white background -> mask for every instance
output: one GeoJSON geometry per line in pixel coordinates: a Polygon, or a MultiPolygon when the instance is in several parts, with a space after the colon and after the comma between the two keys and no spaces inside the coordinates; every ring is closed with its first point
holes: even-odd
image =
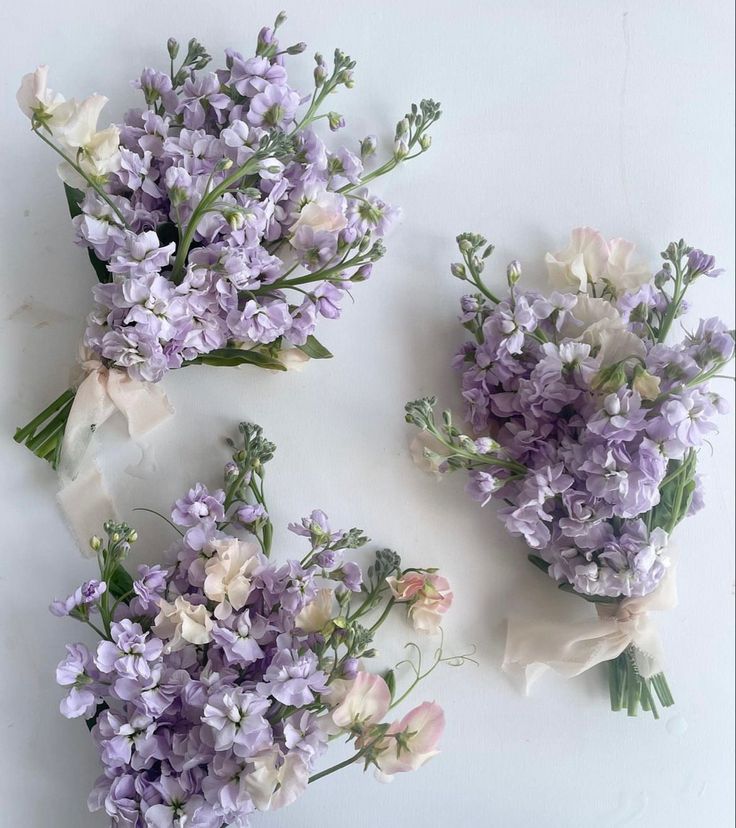
{"type": "MultiPolygon", "coordinates": [[[[254,822],[271,826],[398,826],[403,824],[573,828],[580,826],[727,826],[733,823],[734,428],[730,416],[700,464],[707,477],[707,510],[678,528],[680,606],[660,621],[677,706],[658,722],[609,713],[604,669],[567,682],[549,674],[526,700],[499,669],[507,614],[532,609],[560,618],[590,614],[588,605],[562,594],[526,561],[523,543],[508,538],[489,507],[482,511],[464,496],[460,478],[437,484],[410,464],[403,403],[431,392],[452,406],[457,385],[447,363],[463,337],[455,317],[462,286],[447,274],[457,232],[482,231],[498,245],[489,277],[500,286],[507,260],[518,256],[530,281],[541,281],[543,253],[563,247],[571,227],[586,223],[634,241],[653,266],[666,243],[681,236],[717,256],[727,273],[699,287],[693,312],[734,320],[733,7],[727,0],[614,2],[379,0],[356,3],[292,2],[284,40],[308,40],[310,51],[290,63],[303,90],[311,77],[311,53],[341,47],[358,60],[356,88],[334,102],[348,119],[347,139],[377,131],[386,142],[409,101],[432,95],[445,104],[431,152],[375,188],[406,211],[371,282],[358,287],[340,322],[324,322],[318,334],[337,357],[288,375],[206,368],[173,372],[164,383],[179,416],[156,433],[158,475],[140,481],[121,472],[135,456],[118,421],[105,427],[101,445],[123,516],[138,504],[163,510],[196,479],[216,485],[226,455],[219,440],[243,418],[259,421],[279,447],[268,480],[280,556],[299,551],[284,524],[319,505],[341,526],[359,525],[415,565],[440,564],[453,582],[457,604],[446,625],[449,652],[477,644],[480,666],[438,670],[418,695],[444,704],[448,722],[442,755],[421,771],[384,787],[355,767],[318,783],[292,808],[254,822]]],[[[41,62],[51,64],[52,87],[71,97],[98,91],[112,99],[104,116],[115,121],[138,99],[128,82],[145,65],[165,65],[165,38],[198,36],[217,57],[227,45],[246,51],[280,7],[270,2],[60,2],[27,0],[6,4],[2,16],[2,280],[1,293],[3,537],[0,573],[2,654],[0,788],[2,826],[80,828],[105,825],[105,818],[87,814],[85,800],[99,769],[84,724],[61,719],[53,672],[67,642],[85,634],[80,626],[50,617],[46,605],[92,574],[91,565],[78,555],[54,504],[55,482],[50,469],[10,440],[11,432],[66,388],[94,278],[83,251],[74,246],[54,159],[28,129],[13,100],[18,78],[41,62]]],[[[156,561],[170,535],[154,517],[139,514],[137,560],[156,561]]],[[[411,632],[397,623],[399,641],[411,632]]],[[[729,382],[718,389],[732,399],[729,382]]]]}

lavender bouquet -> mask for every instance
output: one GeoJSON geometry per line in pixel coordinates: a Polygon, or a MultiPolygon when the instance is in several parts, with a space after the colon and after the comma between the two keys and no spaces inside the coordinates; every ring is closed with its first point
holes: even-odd
{"type": "Polygon", "coordinates": [[[460,321],[472,338],[463,345],[453,364],[461,373],[463,406],[468,428],[458,428],[448,411],[436,422],[433,397],[407,404],[406,420],[423,430],[422,460],[440,473],[462,468],[468,472],[467,493],[481,504],[498,501],[500,517],[511,535],[522,537],[531,551],[529,559],[564,590],[596,604],[598,619],[580,624],[509,622],[505,667],[522,667],[528,681],[548,666],[569,677],[600,663],[609,662],[611,708],[635,715],[640,706],[657,716],[656,698],[664,706],[674,703],[662,670],[662,646],[647,612],[675,605],[668,538],[682,519],[703,507],[702,485],[697,473],[697,454],[716,431],[715,417],[726,410],[723,399],[709,387],[734,354],[734,334],[717,318],[703,320],[677,343],[667,342],[674,322],[687,310],[686,292],[702,277],[718,277],[714,258],[679,241],[668,246],[655,276],[634,260],[632,244],[620,239],[609,241],[590,228],[574,229],[569,247],[545,258],[553,291],[548,295],[518,288],[522,269],[516,260],[507,267],[508,295],[500,299],[482,279],[485,261],[494,249],[480,235],[466,234],[457,237],[463,261],[452,265],[452,274],[473,286],[473,293],[462,298],[460,321]]]}
{"type": "Polygon", "coordinates": [[[57,671],[57,682],[69,690],[60,707],[66,717],[85,717],[105,769],[88,799],[91,810],[105,810],[117,827],[174,826],[245,828],[252,813],[280,808],[294,802],[311,783],[355,763],[374,767],[381,778],[418,768],[435,755],[445,722],[441,707],[425,701],[397,721],[386,718],[439,663],[460,663],[467,657],[445,658],[440,643],[430,664],[423,664],[421,650],[414,644],[402,670],[371,671],[367,664],[376,654],[374,639],[394,607],[407,612],[416,630],[435,634],[453,598],[448,582],[433,569],[402,568],[398,554],[386,549],[377,552],[364,580],[359,565],[345,556],[368,542],[361,530],[334,531],[319,510],[288,528],[309,544],[302,560],[270,561],[273,532],[264,496],[264,465],[275,451],[256,425],[241,425],[242,441],[224,470],[225,488],[211,492],[199,483],[174,505],[170,523],[180,536],[169,553],[170,565],[140,566],[134,578],[123,564],[137,533],[124,523],[105,523],[106,540],[93,536],[90,545],[99,562],[100,579],[86,582],[68,598],[51,604],[53,614],[74,617],[93,629],[100,640],[91,652],[83,643],[71,644],[57,671]],[[329,742],[342,737],[351,748],[347,758],[319,770],[329,742]]]}
{"type": "MultiPolygon", "coordinates": [[[[17,98],[36,135],[62,158],[59,166],[78,244],[86,248],[99,282],[92,290],[94,304],[85,333],[83,367],[102,387],[92,399],[80,394],[74,411],[76,387],[66,391],[17,433],[14,438],[57,467],[70,415],[83,438],[116,408],[127,415],[131,432],[145,430],[166,416],[161,407],[137,419],[130,409],[152,394],[134,387],[138,400],[130,402],[131,384],[159,382],[170,369],[193,365],[235,366],[245,364],[279,371],[306,359],[332,356],[314,336],[319,316],[334,320],[350,287],[369,278],[373,264],[385,254],[382,239],[399,212],[366,189],[367,184],[428,150],[431,140],[428,131],[440,115],[439,105],[428,99],[415,106],[398,122],[393,148],[384,160],[370,167],[378,145],[371,134],[354,147],[328,148],[314,129],[323,120],[333,132],[345,126],[340,113],[324,110],[332,92],[353,86],[354,61],[338,49],[331,64],[316,53],[313,91],[306,96],[289,85],[284,59],[307,48],[302,42],[282,49],[275,35],[286,16],[280,13],[273,27],[260,30],[253,58],[227,49],[224,68],[209,72],[210,56],[196,39],[190,40],[182,59],[177,41],[168,40],[169,71],[145,68],[134,84],[145,98],[145,108],[129,111],[121,123],[98,131],[97,120],[108,99],[95,93],[81,102],[67,100],[47,88],[47,66],[24,77],[17,98]],[[109,372],[115,373],[114,389],[107,388],[109,372]]],[[[82,449],[69,445],[63,451],[80,455],[82,449]]]]}

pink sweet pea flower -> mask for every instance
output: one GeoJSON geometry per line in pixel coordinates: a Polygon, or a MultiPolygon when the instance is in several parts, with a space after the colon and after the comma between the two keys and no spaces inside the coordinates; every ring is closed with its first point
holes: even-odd
{"type": "Polygon", "coordinates": [[[395,599],[399,602],[406,602],[410,604],[408,614],[415,630],[432,634],[438,632],[444,613],[450,608],[454,597],[447,579],[442,576],[431,573],[409,572],[398,578],[392,576],[386,579],[395,599]]]}
{"type": "Polygon", "coordinates": [[[381,776],[388,782],[394,774],[416,770],[439,753],[437,746],[444,730],[445,720],[442,708],[434,702],[425,702],[409,712],[401,721],[393,723],[387,732],[387,737],[379,746],[380,753],[376,761],[381,776]]]}
{"type": "Polygon", "coordinates": [[[354,680],[349,686],[341,701],[332,712],[332,719],[335,724],[342,729],[359,728],[379,722],[388,711],[391,701],[391,694],[385,680],[380,676],[365,672],[359,672],[354,680]]]}

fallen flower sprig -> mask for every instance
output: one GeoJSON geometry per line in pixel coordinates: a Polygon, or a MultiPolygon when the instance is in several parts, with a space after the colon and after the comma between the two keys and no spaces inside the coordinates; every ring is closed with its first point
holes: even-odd
{"type": "MultiPolygon", "coordinates": [[[[134,84],[144,95],[146,108],[128,111],[121,123],[98,130],[97,121],[108,99],[96,93],[81,101],[67,100],[47,87],[47,66],[24,77],[17,98],[34,134],[58,155],[77,244],[86,247],[99,282],[92,292],[94,303],[84,338],[86,371],[119,370],[135,382],[156,383],[171,369],[194,365],[234,366],[248,364],[280,372],[309,358],[326,359],[332,355],[314,336],[319,318],[335,319],[341,315],[341,302],[354,285],[366,280],[385,251],[382,239],[399,212],[364,186],[430,148],[430,129],[440,116],[440,106],[430,99],[413,106],[397,124],[393,147],[376,166],[377,139],[371,134],[351,147],[329,148],[315,129],[323,121],[334,133],[345,125],[341,115],[324,107],[337,90],[354,87],[354,60],[336,49],[332,64],[316,53],[313,91],[305,97],[289,85],[285,58],[304,52],[304,42],[282,49],[275,34],[286,18],[280,13],[273,27],[261,29],[252,58],[227,49],[224,66],[210,72],[211,57],[196,39],[190,40],[183,58],[178,41],[168,40],[169,71],[145,68],[134,84]]],[[[57,467],[76,391],[72,387],[16,433],[14,438],[57,467]]]]}
{"type": "Polygon", "coordinates": [[[74,617],[91,628],[99,640],[91,650],[81,643],[71,644],[57,671],[57,681],[69,691],[60,706],[65,717],[85,717],[105,769],[88,800],[91,810],[104,810],[120,828],[147,825],[247,826],[249,815],[293,804],[309,784],[357,762],[384,778],[418,768],[434,756],[445,725],[441,707],[426,701],[398,720],[385,719],[439,664],[463,664],[471,656],[445,657],[441,639],[429,667],[423,667],[421,649],[412,642],[415,656],[387,671],[371,670],[380,628],[394,609],[406,614],[416,630],[435,633],[454,598],[446,580],[433,569],[403,568],[396,552],[378,550],[364,580],[360,566],[346,556],[369,541],[361,530],[333,531],[324,512],[317,511],[288,527],[310,545],[302,560],[271,561],[273,530],[264,493],[264,467],[275,450],[256,425],[242,423],[240,441],[225,469],[223,489],[212,491],[200,483],[175,503],[169,523],[179,533],[165,564],[141,565],[134,576],[124,564],[138,533],[125,523],[106,522],[105,537],[93,537],[89,545],[99,564],[99,578],[88,581],[67,598],[51,604],[53,614],[74,617]],[[325,767],[321,761],[331,741],[342,737],[352,751],[346,759],[325,767]]]}
{"type": "Polygon", "coordinates": [[[702,483],[697,473],[697,455],[716,431],[715,418],[726,411],[725,401],[709,387],[734,356],[734,334],[717,318],[703,320],[676,345],[666,342],[674,324],[687,310],[686,294],[695,282],[720,275],[713,257],[680,241],[671,243],[662,254],[663,264],[655,275],[633,260],[633,245],[619,238],[610,242],[591,228],[574,229],[569,247],[546,258],[553,293],[520,290],[521,264],[516,260],[507,267],[508,296],[500,298],[486,286],[482,274],[493,249],[481,235],[463,234],[457,238],[463,260],[451,266],[452,275],[473,286],[474,292],[462,298],[460,321],[473,338],[464,344],[454,362],[462,377],[462,398],[467,426],[457,427],[449,410],[437,421],[433,396],[406,405],[406,420],[422,430],[421,459],[438,474],[466,469],[469,495],[483,505],[492,500],[501,505],[498,514],[511,535],[522,537],[532,550],[528,559],[564,589],[595,604],[599,618],[583,624],[510,621],[504,667],[523,669],[528,685],[546,666],[570,677],[606,661],[609,666],[611,707],[635,715],[640,706],[658,716],[656,701],[667,707],[674,702],[662,670],[663,647],[647,613],[675,606],[674,579],[668,547],[670,535],[682,519],[703,507],[702,483]]]}

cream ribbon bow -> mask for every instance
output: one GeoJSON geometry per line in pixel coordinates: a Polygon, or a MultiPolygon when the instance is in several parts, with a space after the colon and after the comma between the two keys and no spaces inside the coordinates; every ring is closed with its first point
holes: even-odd
{"type": "Polygon", "coordinates": [[[146,434],[173,414],[173,410],[163,390],[153,384],[132,379],[125,370],[107,367],[89,350],[83,348],[80,360],[84,378],[79,385],[68,418],[61,449],[59,472],[61,484],[58,499],[65,516],[83,551],[88,550],[89,536],[99,533],[101,525],[105,520],[116,517],[116,512],[103,478],[89,449],[95,431],[118,410],[125,417],[131,438],[137,442],[146,434]]]}
{"type": "Polygon", "coordinates": [[[576,676],[599,664],[617,658],[630,644],[635,646],[638,671],[645,679],[663,671],[663,646],[658,632],[648,612],[673,609],[677,603],[674,569],[670,568],[657,589],[644,597],[624,599],[620,604],[597,604],[598,618],[574,623],[519,620],[509,620],[503,670],[509,673],[521,673],[527,694],[535,680],[549,668],[566,677],[576,676]]]}

